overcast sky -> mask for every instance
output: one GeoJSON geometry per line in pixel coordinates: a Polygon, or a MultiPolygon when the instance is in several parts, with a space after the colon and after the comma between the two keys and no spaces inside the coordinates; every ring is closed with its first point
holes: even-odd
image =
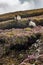
{"type": "Polygon", "coordinates": [[[28,10],[32,9],[43,8],[43,0],[0,0],[0,14],[11,12],[13,12],[23,10],[28,10]]]}

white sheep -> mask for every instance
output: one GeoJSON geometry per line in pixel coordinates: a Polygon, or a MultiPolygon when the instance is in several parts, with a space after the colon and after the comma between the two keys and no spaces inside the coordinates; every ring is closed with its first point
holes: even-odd
{"type": "Polygon", "coordinates": [[[36,27],[36,26],[35,22],[31,21],[29,21],[29,26],[32,27],[36,27]]]}
{"type": "Polygon", "coordinates": [[[14,17],[14,20],[19,21],[21,20],[21,16],[17,15],[14,17]]]}
{"type": "Polygon", "coordinates": [[[21,16],[18,15],[17,18],[18,21],[21,20],[21,16]]]}

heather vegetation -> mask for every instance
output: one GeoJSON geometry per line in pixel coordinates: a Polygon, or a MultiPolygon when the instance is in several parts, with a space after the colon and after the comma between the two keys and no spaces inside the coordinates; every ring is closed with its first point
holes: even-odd
{"type": "Polygon", "coordinates": [[[38,9],[36,10],[24,11],[12,13],[8,13],[3,15],[0,15],[0,65],[43,65],[43,9],[38,9]],[[18,17],[16,16],[19,15],[18,17]]]}
{"type": "MultiPolygon", "coordinates": [[[[19,21],[11,20],[0,22],[0,29],[5,29],[18,28],[24,28],[29,27],[29,23],[28,18],[27,20],[23,20],[19,21]]],[[[41,18],[36,18],[32,19],[34,18],[30,19],[32,18],[29,19],[35,22],[37,26],[39,25],[43,26],[43,19],[41,18]]]]}

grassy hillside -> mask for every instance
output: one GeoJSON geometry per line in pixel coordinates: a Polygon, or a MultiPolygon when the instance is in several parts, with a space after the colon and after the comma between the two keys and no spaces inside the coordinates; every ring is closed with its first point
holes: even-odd
{"type": "Polygon", "coordinates": [[[38,9],[36,10],[22,11],[10,13],[5,13],[7,14],[0,15],[0,65],[24,65],[25,62],[25,65],[43,65],[43,13],[43,9],[38,9]],[[30,19],[36,23],[36,27],[31,28],[30,26],[29,28],[29,19],[30,19]],[[17,16],[15,15],[20,15],[22,17],[21,20],[14,20],[14,16],[17,16]],[[40,57],[41,55],[42,57],[40,57]]]}
{"type": "Polygon", "coordinates": [[[23,18],[36,16],[43,15],[43,9],[36,9],[38,10],[34,9],[36,10],[32,10],[22,11],[14,12],[8,13],[1,15],[0,16],[0,20],[1,18],[4,19],[10,19],[14,18],[15,15],[19,15],[23,18]]]}
{"type": "MultiPolygon", "coordinates": [[[[18,28],[24,28],[29,27],[29,26],[28,22],[29,24],[28,20],[23,20],[19,22],[17,21],[11,20],[6,21],[0,22],[0,29],[5,29],[18,28]]],[[[42,18],[36,19],[38,18],[32,20],[38,25],[42,25],[43,27],[43,19],[42,18]]]]}
{"type": "Polygon", "coordinates": [[[36,24],[37,25],[43,25],[43,9],[36,9],[38,10],[34,10],[22,11],[10,13],[5,14],[1,15],[0,16],[0,29],[4,29],[8,28],[6,29],[15,28],[24,28],[29,27],[28,22],[29,24],[28,19],[29,19],[33,20],[36,24]],[[20,21],[14,20],[14,16],[17,16],[15,15],[20,15],[22,17],[20,21]]]}

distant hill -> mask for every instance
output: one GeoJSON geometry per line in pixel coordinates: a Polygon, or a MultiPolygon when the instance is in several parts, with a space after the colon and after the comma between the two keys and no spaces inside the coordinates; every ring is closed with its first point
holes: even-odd
{"type": "Polygon", "coordinates": [[[10,20],[14,18],[14,16],[19,15],[23,18],[31,17],[43,15],[43,8],[41,9],[37,9],[24,11],[12,12],[0,15],[0,21],[3,20],[1,21],[5,20],[9,20],[10,18],[10,20]]]}

